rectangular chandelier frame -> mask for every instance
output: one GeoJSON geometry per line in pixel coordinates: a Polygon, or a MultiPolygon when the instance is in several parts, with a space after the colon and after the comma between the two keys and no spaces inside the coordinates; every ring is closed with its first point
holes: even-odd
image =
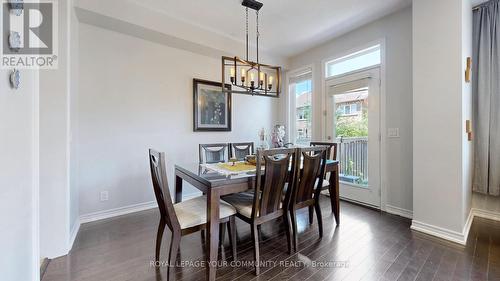
{"type": "Polygon", "coordinates": [[[223,92],[227,92],[257,96],[261,96],[279,98],[281,91],[281,67],[257,63],[244,60],[238,57],[234,57],[222,56],[222,85],[228,84],[232,85],[231,90],[222,87],[223,92]],[[226,76],[228,68],[230,73],[229,78],[230,81],[227,81],[228,77],[226,76]]]}

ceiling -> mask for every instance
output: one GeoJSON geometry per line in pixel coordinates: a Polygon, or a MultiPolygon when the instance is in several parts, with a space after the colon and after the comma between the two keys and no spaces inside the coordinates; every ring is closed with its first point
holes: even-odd
{"type": "MultiPolygon", "coordinates": [[[[299,53],[382,17],[411,4],[411,0],[272,0],[260,0],[264,5],[260,12],[260,45],[262,49],[270,53],[288,57],[293,56],[299,53]]],[[[181,0],[132,0],[138,5],[154,10],[181,21],[188,25],[193,25],[208,32],[213,32],[241,42],[245,41],[245,11],[240,0],[181,0]]],[[[250,16],[250,43],[255,41],[255,12],[251,11],[250,16]]]]}

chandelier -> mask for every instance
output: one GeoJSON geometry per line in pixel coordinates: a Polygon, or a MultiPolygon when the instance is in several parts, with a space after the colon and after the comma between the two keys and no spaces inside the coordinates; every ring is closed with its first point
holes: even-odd
{"type": "Polygon", "coordinates": [[[243,0],[242,5],[246,7],[246,59],[242,59],[236,56],[232,57],[222,56],[222,79],[223,91],[242,94],[247,94],[259,96],[279,97],[281,90],[281,67],[264,64],[259,63],[259,11],[264,4],[254,0],[243,0]],[[249,49],[248,16],[249,8],[256,11],[256,61],[249,61],[249,49]],[[227,84],[226,80],[231,82],[231,90],[228,90],[223,86],[227,84]]]}

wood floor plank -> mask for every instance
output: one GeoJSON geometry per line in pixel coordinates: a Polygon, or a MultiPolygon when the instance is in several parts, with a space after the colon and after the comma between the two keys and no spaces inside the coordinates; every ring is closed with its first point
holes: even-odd
{"type": "Polygon", "coordinates": [[[437,271],[433,279],[435,281],[441,281],[450,280],[451,276],[452,276],[458,260],[458,256],[456,252],[452,250],[448,249],[445,249],[439,263],[437,271]]]}
{"type": "MultiPolygon", "coordinates": [[[[343,254],[349,256],[344,259],[348,262],[349,266],[345,267],[335,267],[331,268],[327,267],[319,268],[318,272],[313,275],[310,279],[335,280],[340,280],[347,276],[351,269],[356,267],[371,254],[375,254],[387,246],[384,242],[385,239],[393,240],[392,235],[397,228],[391,227],[382,223],[371,229],[370,238],[366,244],[360,245],[348,252],[343,254]]],[[[328,254],[320,258],[325,260],[336,259],[329,254],[328,254]]],[[[359,240],[356,244],[360,244],[359,240]]]]}
{"type": "MultiPolygon", "coordinates": [[[[326,254],[334,250],[338,245],[338,241],[344,237],[350,237],[344,241],[348,243],[365,235],[366,231],[361,225],[353,225],[349,226],[340,226],[330,239],[324,239],[329,236],[325,236],[315,247],[309,247],[305,249],[301,249],[299,255],[295,255],[288,259],[287,260],[291,262],[304,262],[305,264],[309,264],[313,261],[319,260],[326,254]]],[[[293,277],[297,281],[299,277],[294,275],[303,270],[307,271],[310,270],[315,270],[304,266],[300,267],[281,267],[281,271],[277,277],[270,280],[287,280],[293,277]]],[[[267,280],[267,278],[271,276],[268,273],[262,280],[267,280]]],[[[309,276],[309,272],[303,274],[309,276]]]]}
{"type": "Polygon", "coordinates": [[[414,280],[417,276],[429,257],[433,253],[436,248],[432,246],[425,247],[421,247],[407,265],[401,273],[397,280],[405,281],[414,280]]]}

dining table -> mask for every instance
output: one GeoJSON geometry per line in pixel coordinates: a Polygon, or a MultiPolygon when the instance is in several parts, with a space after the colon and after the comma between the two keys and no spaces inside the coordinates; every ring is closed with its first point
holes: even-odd
{"type": "MultiPolygon", "coordinates": [[[[219,214],[220,200],[222,196],[245,191],[254,188],[256,178],[255,171],[229,172],[225,173],[212,168],[209,164],[190,163],[182,164],[180,163],[175,165],[175,203],[182,202],[183,180],[196,188],[206,195],[207,199],[207,226],[206,230],[207,234],[206,275],[206,279],[211,281],[216,279],[216,274],[218,254],[219,236],[219,214]]],[[[339,162],[335,160],[327,160],[326,167],[326,173],[330,172],[329,183],[329,188],[332,211],[336,220],[336,224],[339,225],[339,162]]]]}

